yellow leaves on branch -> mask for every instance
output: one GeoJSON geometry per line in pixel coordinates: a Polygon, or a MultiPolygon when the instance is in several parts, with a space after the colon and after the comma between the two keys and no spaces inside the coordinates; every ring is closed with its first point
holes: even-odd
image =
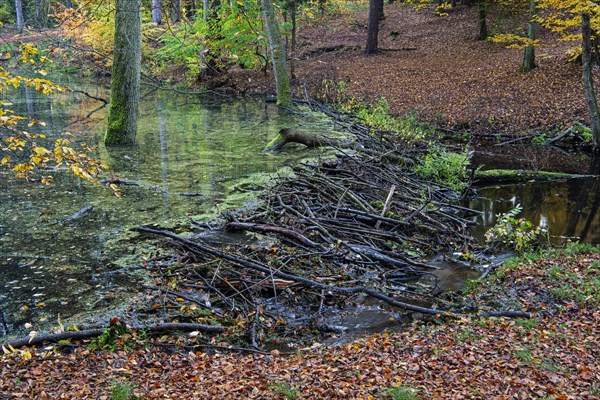
{"type": "Polygon", "coordinates": [[[588,13],[591,17],[592,30],[600,31],[600,5],[593,1],[585,0],[538,0],[538,7],[546,11],[546,15],[542,20],[542,25],[553,31],[558,32],[561,36],[563,40],[581,40],[580,28],[581,22],[581,13],[588,13]]]}
{"type": "Polygon", "coordinates": [[[539,40],[532,40],[522,36],[513,34],[496,34],[490,38],[491,41],[498,44],[502,44],[509,48],[518,49],[522,49],[529,46],[536,46],[539,44],[539,40]]]}
{"type": "MultiPolygon", "coordinates": [[[[80,151],[71,148],[69,141],[62,137],[54,141],[53,147],[49,148],[43,143],[47,137],[43,134],[27,132],[24,128],[31,128],[35,126],[45,126],[44,122],[19,115],[9,108],[12,104],[5,102],[0,102],[0,168],[11,169],[17,178],[30,179],[38,176],[43,184],[49,184],[52,180],[52,176],[39,176],[41,172],[51,168],[64,168],[76,176],[97,183],[97,176],[103,168],[100,161],[88,155],[95,150],[82,143],[80,151]]],[[[62,92],[66,89],[46,79],[15,75],[0,65],[0,94],[23,85],[32,88],[48,96],[54,92],[62,92]]],[[[28,64],[46,61],[32,44],[21,45],[19,62],[28,64]]],[[[35,71],[45,76],[45,70],[35,71]]]]}

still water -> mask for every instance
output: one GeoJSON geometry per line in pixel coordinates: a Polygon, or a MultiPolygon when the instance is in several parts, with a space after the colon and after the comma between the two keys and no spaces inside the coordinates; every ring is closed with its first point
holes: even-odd
{"type": "MultiPolygon", "coordinates": [[[[304,110],[297,114],[279,114],[275,106],[263,102],[208,96],[195,96],[147,90],[142,100],[137,145],[131,148],[105,149],[100,145],[108,110],[98,101],[74,92],[45,98],[32,91],[22,89],[9,97],[18,113],[46,121],[45,133],[51,138],[59,132],[68,132],[71,140],[99,146],[99,156],[108,167],[107,175],[139,184],[123,186],[122,197],[118,198],[109,190],[57,173],[51,187],[13,179],[8,173],[0,174],[0,336],[21,330],[28,322],[37,330],[58,325],[59,320],[101,312],[127,301],[144,283],[135,273],[152,250],[143,243],[133,240],[128,228],[145,224],[155,224],[165,229],[186,226],[194,219],[201,219],[231,207],[239,207],[256,195],[251,191],[269,174],[317,154],[316,150],[295,150],[274,156],[260,151],[282,127],[296,127],[327,135],[337,134],[334,123],[323,115],[304,110]],[[71,222],[59,223],[85,207],[92,207],[92,212],[71,222]]],[[[484,212],[474,233],[479,238],[494,224],[497,214],[505,212],[520,204],[524,207],[522,217],[549,228],[556,244],[570,236],[594,243],[600,243],[598,208],[600,204],[600,185],[597,179],[588,178],[562,181],[486,187],[467,205],[484,212]]],[[[458,290],[466,278],[478,274],[469,268],[444,262],[438,277],[440,288],[458,290]]],[[[108,98],[107,86],[65,81],[60,77],[59,82],[98,97],[108,98]]],[[[339,325],[376,326],[373,318],[360,313],[360,324],[348,316],[348,321],[337,321],[339,325]]]]}
{"type": "MultiPolygon", "coordinates": [[[[100,157],[108,167],[107,175],[140,184],[124,185],[120,199],[103,186],[95,186],[60,173],[55,173],[55,182],[49,187],[15,179],[7,173],[0,175],[0,330],[0,336],[22,327],[26,322],[48,326],[57,325],[58,320],[116,306],[140,287],[141,282],[132,274],[149,251],[142,244],[129,240],[131,227],[151,223],[164,228],[180,225],[188,226],[190,222],[232,207],[238,207],[254,196],[251,191],[269,173],[275,173],[283,167],[299,162],[301,158],[317,155],[316,150],[305,150],[273,155],[260,151],[282,127],[297,127],[324,134],[335,133],[334,123],[323,115],[304,110],[296,114],[280,114],[274,105],[263,102],[208,96],[181,95],[164,91],[146,91],[141,104],[137,147],[105,150],[100,144],[106,122],[107,108],[99,108],[102,103],[80,94],[70,93],[47,97],[22,88],[9,96],[17,113],[47,122],[44,132],[51,138],[59,132],[67,132],[73,141],[99,146],[100,157]],[[94,208],[87,216],[65,223],[59,223],[85,207],[94,208]]],[[[59,82],[98,97],[108,98],[107,86],[64,81],[59,82]]]]}

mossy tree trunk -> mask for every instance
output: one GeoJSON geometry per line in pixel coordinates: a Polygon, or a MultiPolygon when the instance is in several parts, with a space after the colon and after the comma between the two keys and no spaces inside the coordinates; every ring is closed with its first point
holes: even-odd
{"type": "Polygon", "coordinates": [[[142,45],[141,26],[142,22],[141,15],[141,0],[116,0],[115,30],[110,105],[108,120],[108,127],[105,137],[105,145],[130,145],[135,143],[140,95],[141,45],[142,45]]]}
{"type": "Polygon", "coordinates": [[[600,114],[593,84],[592,67],[592,31],[589,13],[584,12],[582,15],[582,78],[584,89],[585,98],[590,116],[593,139],[596,148],[597,150],[600,143],[600,114]]]}
{"type": "Polygon", "coordinates": [[[266,28],[269,40],[269,47],[271,55],[275,77],[277,100],[277,105],[284,108],[290,108],[293,106],[290,82],[286,62],[286,51],[275,15],[273,0],[261,0],[265,21],[266,28]]]}
{"type": "Polygon", "coordinates": [[[479,31],[478,40],[486,40],[488,37],[487,19],[488,11],[489,3],[488,5],[488,0],[480,0],[478,7],[478,25],[479,31]]]}
{"type": "MultiPolygon", "coordinates": [[[[531,42],[537,39],[537,32],[539,27],[539,23],[537,20],[537,0],[530,0],[529,9],[528,37],[531,42]]],[[[524,49],[524,54],[522,68],[522,72],[529,72],[536,67],[535,60],[535,48],[533,44],[531,44],[524,49]]]]}
{"type": "Polygon", "coordinates": [[[23,4],[22,0],[15,0],[15,7],[16,17],[17,31],[19,32],[23,31],[25,23],[24,21],[23,8],[23,4]]]}

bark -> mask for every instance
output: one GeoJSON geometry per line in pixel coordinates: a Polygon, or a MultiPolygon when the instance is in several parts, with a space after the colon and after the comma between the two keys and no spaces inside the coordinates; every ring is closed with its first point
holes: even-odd
{"type": "Polygon", "coordinates": [[[286,64],[286,50],[276,21],[273,0],[261,0],[265,21],[266,28],[269,40],[269,45],[273,66],[275,78],[277,98],[277,105],[286,108],[292,108],[293,106],[290,82],[286,64]]]}
{"type": "Polygon", "coordinates": [[[22,0],[15,0],[16,21],[17,27],[17,31],[19,32],[23,31],[25,25],[24,18],[23,9],[23,5],[22,0]]]}
{"type": "Polygon", "coordinates": [[[108,127],[105,137],[105,145],[134,145],[136,136],[140,91],[141,49],[142,40],[141,35],[141,0],[116,0],[115,30],[110,105],[108,120],[108,127]]]}
{"type": "Polygon", "coordinates": [[[172,0],[171,11],[171,22],[176,22],[180,21],[182,17],[181,6],[181,0],[172,0]]]}
{"type": "Polygon", "coordinates": [[[366,54],[374,54],[378,52],[378,35],[379,31],[380,11],[379,2],[383,0],[370,0],[369,8],[368,31],[367,35],[366,54]]]}
{"type": "Polygon", "coordinates": [[[339,141],[330,139],[323,136],[297,131],[289,128],[285,128],[280,130],[277,136],[265,147],[264,151],[271,152],[280,150],[285,145],[288,143],[299,143],[311,148],[325,146],[335,146],[340,144],[339,141]]]}
{"type": "MultiPolygon", "coordinates": [[[[537,16],[537,0],[530,0],[529,9],[528,39],[532,41],[537,38],[537,32],[539,27],[539,23],[535,20],[537,16]]],[[[524,55],[522,67],[522,72],[529,72],[536,67],[535,60],[535,49],[533,45],[528,45],[524,50],[524,55]]]]}
{"type": "Polygon", "coordinates": [[[595,146],[597,149],[600,142],[600,114],[593,84],[592,69],[592,34],[590,16],[588,13],[582,13],[582,78],[584,89],[585,98],[590,116],[593,140],[595,146]]]}
{"type": "MultiPolygon", "coordinates": [[[[34,336],[33,338],[29,337],[3,342],[1,345],[8,349],[10,347],[17,348],[25,346],[34,346],[46,343],[56,343],[63,340],[83,340],[97,337],[103,334],[104,329],[87,329],[89,330],[71,331],[55,334],[42,334],[34,336]]],[[[224,331],[224,327],[213,325],[208,325],[189,323],[164,323],[149,327],[141,326],[136,326],[134,329],[146,330],[147,332],[152,334],[176,331],[198,331],[214,333],[220,333],[224,331]]]]}
{"type": "Polygon", "coordinates": [[[479,5],[479,11],[478,16],[479,14],[478,22],[479,34],[478,39],[483,40],[487,39],[488,35],[487,23],[488,5],[487,0],[480,0],[479,5]]]}
{"type": "Polygon", "coordinates": [[[152,22],[158,24],[156,25],[161,25],[162,23],[162,17],[160,0],[152,0],[151,5],[152,22]]]}

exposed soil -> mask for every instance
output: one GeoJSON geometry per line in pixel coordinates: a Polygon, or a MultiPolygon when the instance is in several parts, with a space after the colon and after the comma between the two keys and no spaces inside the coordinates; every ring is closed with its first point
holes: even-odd
{"type": "MultiPolygon", "coordinates": [[[[530,130],[560,129],[577,121],[587,121],[587,116],[580,75],[580,64],[567,62],[569,44],[557,41],[553,34],[542,30],[542,46],[537,49],[538,68],[527,75],[519,71],[523,51],[505,48],[487,41],[477,40],[477,8],[459,7],[446,17],[436,16],[431,7],[419,11],[398,2],[386,7],[386,19],[381,23],[380,38],[380,53],[373,56],[364,55],[364,45],[366,38],[367,8],[342,16],[328,17],[320,22],[301,25],[298,37],[298,49],[294,56],[297,94],[302,97],[303,85],[307,85],[313,95],[319,94],[323,80],[348,82],[348,94],[367,99],[382,97],[388,100],[394,111],[403,114],[416,111],[421,118],[435,121],[447,127],[485,133],[519,134],[530,130]]],[[[264,77],[260,71],[235,70],[232,75],[232,87],[244,93],[272,92],[274,85],[272,76],[264,77]]],[[[491,24],[502,22],[499,17],[490,17],[491,24]]]]}

